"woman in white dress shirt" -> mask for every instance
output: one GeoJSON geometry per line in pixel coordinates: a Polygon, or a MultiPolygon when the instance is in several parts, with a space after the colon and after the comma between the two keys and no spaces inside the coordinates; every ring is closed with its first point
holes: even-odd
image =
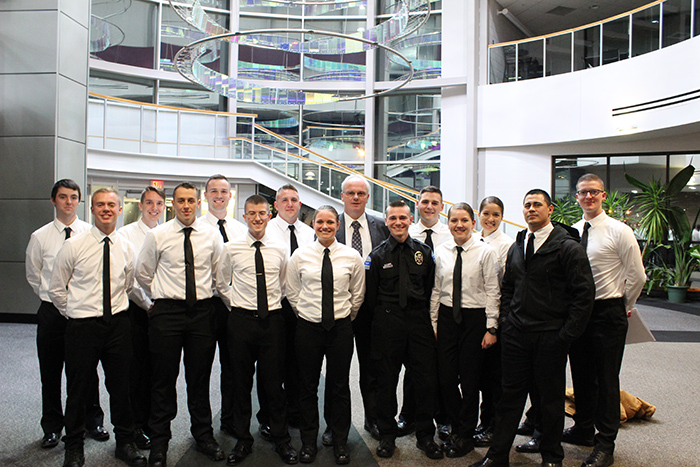
{"type": "Polygon", "coordinates": [[[332,433],[335,460],[337,464],[346,464],[350,462],[347,440],[351,422],[349,375],[353,349],[353,334],[352,323],[364,299],[365,289],[365,273],[362,259],[356,250],[337,241],[335,237],[339,225],[337,212],[332,206],[322,206],[314,213],[313,226],[318,239],[313,243],[297,249],[288,262],[286,284],[287,297],[298,317],[295,341],[299,367],[299,383],[300,431],[302,443],[299,459],[302,463],[312,463],[316,457],[319,426],[318,403],[318,385],[324,356],[326,360],[326,387],[331,391],[324,396],[330,399],[330,426],[332,433]]]}
{"type": "MultiPolygon", "coordinates": [[[[501,393],[501,386],[500,342],[498,341],[485,352],[480,390],[482,399],[480,421],[474,437],[475,445],[479,447],[490,446],[495,426],[495,409],[501,393]]],[[[504,233],[500,228],[504,213],[503,203],[498,197],[488,196],[481,201],[479,212],[479,219],[482,229],[478,234],[479,239],[491,246],[496,251],[502,274],[505,270],[505,265],[508,251],[514,241],[511,237],[504,233]]]]}

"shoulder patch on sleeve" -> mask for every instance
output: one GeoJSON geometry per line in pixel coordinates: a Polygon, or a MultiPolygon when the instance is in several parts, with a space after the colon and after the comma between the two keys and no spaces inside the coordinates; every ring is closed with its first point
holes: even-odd
{"type": "Polygon", "coordinates": [[[371,256],[369,256],[365,259],[364,264],[365,270],[369,270],[371,265],[371,256]]]}

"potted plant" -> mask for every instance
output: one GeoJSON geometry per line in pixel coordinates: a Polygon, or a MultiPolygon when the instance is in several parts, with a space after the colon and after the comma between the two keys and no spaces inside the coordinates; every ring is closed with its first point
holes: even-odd
{"type": "Polygon", "coordinates": [[[699,267],[700,250],[698,246],[690,247],[692,232],[688,219],[684,210],[672,204],[674,200],[686,185],[695,172],[694,166],[689,165],[673,177],[668,184],[662,185],[658,179],[652,179],[648,185],[626,174],[627,182],[641,191],[633,201],[641,216],[638,226],[638,230],[646,241],[642,254],[647,264],[648,281],[647,294],[655,286],[666,287],[670,301],[684,301],[692,273],[699,267]],[[662,251],[661,248],[673,251],[672,258],[666,258],[662,255],[650,253],[662,251]],[[673,237],[672,245],[668,245],[668,236],[669,228],[673,237]]]}

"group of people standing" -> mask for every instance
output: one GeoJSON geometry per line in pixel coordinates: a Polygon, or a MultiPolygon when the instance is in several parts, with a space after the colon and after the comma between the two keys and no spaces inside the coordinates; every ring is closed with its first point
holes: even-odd
{"type": "Polygon", "coordinates": [[[310,227],[299,219],[301,203],[296,187],[284,184],[276,193],[274,220],[267,199],[255,194],[244,201],[244,224],[227,216],[231,185],[223,175],[213,175],[205,185],[208,214],[198,218],[199,197],[196,186],[182,182],[173,191],[174,219],[158,226],[166,203],[164,191],[149,186],[140,197],[141,220],[116,230],[122,200],[112,188],[96,189],[91,200],[94,227],[76,219],[81,189],[69,179],[56,182],[51,195],[57,218],[34,233],[27,249],[27,279],[42,300],[37,337],[42,384],[44,448],[55,447],[65,426],[65,467],[84,465],[83,437],[110,438],[102,424],[96,368],[102,362],[116,440],[116,457],[133,466],[166,467],[171,422],[177,414],[176,380],[183,360],[191,427],[196,449],[215,462],[226,458],[214,437],[208,385],[218,342],[221,368],[221,432],[238,439],[226,463],[238,466],[253,450],[251,389],[257,379],[260,432],[286,464],[313,463],[317,455],[320,426],[318,388],[324,358],[326,362],[323,445],[332,446],[336,464],[349,464],[348,434],[351,426],[350,368],[353,352],[357,348],[365,430],[378,441],[377,456],[393,457],[396,438],[416,431],[416,446],[430,459],[463,457],[477,446],[492,446],[478,466],[506,466],[528,393],[533,405],[543,466],[561,466],[566,358],[570,354],[578,410],[572,438],[596,446],[583,466],[611,466],[619,413],[619,374],[627,326],[625,313],[633,307],[645,280],[639,249],[631,230],[601,211],[605,193],[602,179],[590,174],[577,183],[577,196],[585,217],[574,229],[551,223],[552,201],[544,190],[532,190],[524,197],[523,212],[527,226],[515,242],[502,232],[503,203],[496,197],[484,198],[479,209],[480,232],[474,232],[477,218],[469,203],[452,204],[444,224],[439,219],[444,206],[439,188],[423,188],[416,203],[421,219],[414,224],[411,208],[402,200],[390,203],[382,220],[365,213],[371,187],[361,175],[346,178],[342,186],[343,213],[328,205],[316,209],[310,227]],[[64,418],[61,406],[61,371],[65,359],[68,394],[64,418]],[[397,389],[401,369],[405,366],[404,403],[398,419],[397,389]],[[291,444],[289,426],[299,427],[302,445],[298,452],[291,444]],[[151,449],[148,461],[139,449],[151,449]]]}

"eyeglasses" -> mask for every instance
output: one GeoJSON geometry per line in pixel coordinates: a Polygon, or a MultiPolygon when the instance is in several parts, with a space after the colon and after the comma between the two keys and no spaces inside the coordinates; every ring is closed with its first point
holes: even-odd
{"type": "Polygon", "coordinates": [[[595,197],[604,192],[604,190],[594,189],[590,190],[579,190],[576,192],[578,196],[585,198],[587,195],[591,195],[591,197],[595,197]]]}
{"type": "Polygon", "coordinates": [[[368,195],[368,193],[363,191],[357,191],[359,192],[352,191],[349,191],[345,192],[345,194],[350,197],[354,197],[356,196],[360,198],[362,198],[368,195]]]}

